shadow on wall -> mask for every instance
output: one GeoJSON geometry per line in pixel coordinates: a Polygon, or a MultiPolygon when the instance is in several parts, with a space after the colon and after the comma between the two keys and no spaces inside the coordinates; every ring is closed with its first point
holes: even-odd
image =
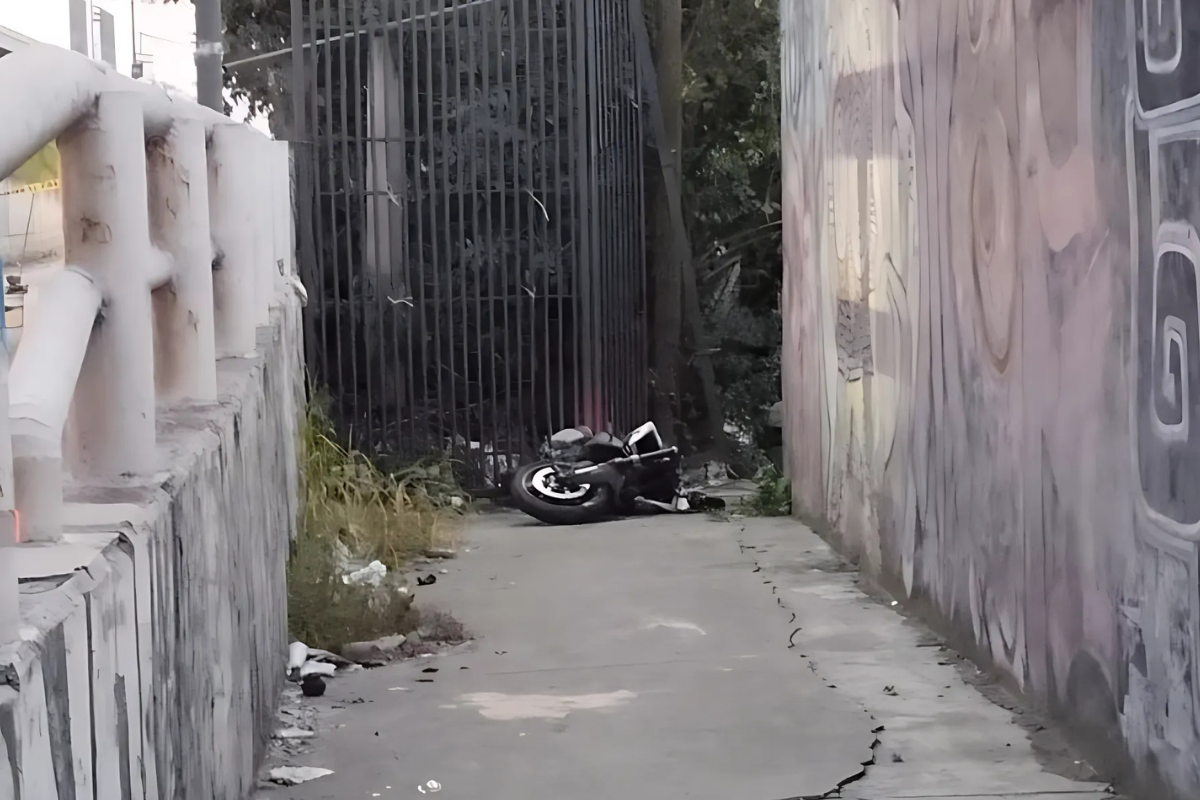
{"type": "Polygon", "coordinates": [[[1197,282],[1200,239],[1200,2],[1128,0],[783,0],[785,209],[784,372],[787,461],[799,507],[828,517],[841,543],[873,573],[931,604],[1024,689],[1079,726],[1122,744],[1143,781],[1163,781],[1183,796],[1200,796],[1200,554],[1200,311],[1197,282]]]}

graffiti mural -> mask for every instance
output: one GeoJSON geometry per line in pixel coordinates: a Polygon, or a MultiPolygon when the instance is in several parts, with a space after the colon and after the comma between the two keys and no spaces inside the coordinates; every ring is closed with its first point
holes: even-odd
{"type": "Polygon", "coordinates": [[[989,659],[1061,715],[1122,747],[1147,779],[1163,781],[1191,797],[1200,790],[1200,377],[1200,3],[1169,0],[782,0],[785,257],[784,373],[787,462],[798,508],[828,518],[843,548],[898,589],[926,600],[989,659]]]}

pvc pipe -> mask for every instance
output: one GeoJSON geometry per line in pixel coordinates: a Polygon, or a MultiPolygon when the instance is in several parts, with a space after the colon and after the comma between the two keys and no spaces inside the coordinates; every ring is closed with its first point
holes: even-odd
{"type": "MultiPolygon", "coordinates": [[[[105,299],[105,312],[93,335],[79,378],[70,424],[69,441],[73,469],[82,476],[107,478],[152,472],[155,465],[155,406],[152,308],[148,288],[150,265],[157,257],[148,235],[148,196],[141,98],[133,92],[105,92],[98,97],[96,112],[59,138],[62,168],[62,194],[66,262],[80,266],[96,280],[105,299]]],[[[40,299],[38,311],[43,314],[48,304],[40,299]]]]}
{"type": "Polygon", "coordinates": [[[101,292],[93,279],[77,267],[68,267],[39,287],[38,311],[27,320],[23,343],[14,359],[9,380],[9,408],[6,417],[11,425],[16,507],[20,515],[23,538],[32,541],[57,541],[62,534],[63,446],[64,427],[101,303],[101,292]]]}
{"type": "Polygon", "coordinates": [[[209,201],[212,235],[218,255],[213,267],[214,322],[217,357],[241,357],[254,352],[256,344],[256,296],[258,291],[255,270],[258,257],[255,230],[257,221],[246,205],[257,202],[255,162],[258,156],[253,132],[234,123],[213,128],[208,155],[209,201]]]}
{"type": "Polygon", "coordinates": [[[0,107],[6,111],[5,123],[0,129],[0,178],[7,177],[48,143],[57,138],[72,125],[92,112],[101,93],[109,91],[132,91],[140,98],[136,114],[141,117],[146,130],[152,133],[166,132],[177,118],[196,118],[208,127],[229,123],[228,117],[189,101],[173,97],[160,87],[136,81],[120,74],[112,67],[77,53],[49,45],[35,44],[17,50],[0,59],[0,107]]]}
{"type": "Polygon", "coordinates": [[[147,146],[147,167],[150,231],[155,242],[168,255],[174,269],[167,282],[152,294],[155,325],[154,345],[155,386],[158,399],[170,403],[185,399],[207,403],[217,399],[216,354],[214,333],[212,252],[209,212],[208,173],[205,129],[198,120],[181,120],[165,137],[152,137],[147,146]]]}

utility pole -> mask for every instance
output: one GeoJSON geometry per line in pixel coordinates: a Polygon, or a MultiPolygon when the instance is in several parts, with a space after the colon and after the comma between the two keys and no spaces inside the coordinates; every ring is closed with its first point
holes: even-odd
{"type": "Polygon", "coordinates": [[[197,71],[197,100],[199,104],[224,113],[223,92],[223,70],[222,63],[224,50],[221,0],[193,0],[195,6],[196,22],[196,47],[195,60],[197,71]]]}

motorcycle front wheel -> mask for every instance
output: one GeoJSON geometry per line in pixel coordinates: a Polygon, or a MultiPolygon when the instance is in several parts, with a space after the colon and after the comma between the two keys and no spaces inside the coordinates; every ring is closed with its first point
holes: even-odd
{"type": "Polygon", "coordinates": [[[542,522],[555,525],[573,525],[599,521],[611,515],[611,488],[606,485],[584,485],[577,488],[563,486],[557,482],[554,467],[550,462],[540,461],[519,467],[512,477],[511,492],[515,505],[526,513],[542,522]]]}

